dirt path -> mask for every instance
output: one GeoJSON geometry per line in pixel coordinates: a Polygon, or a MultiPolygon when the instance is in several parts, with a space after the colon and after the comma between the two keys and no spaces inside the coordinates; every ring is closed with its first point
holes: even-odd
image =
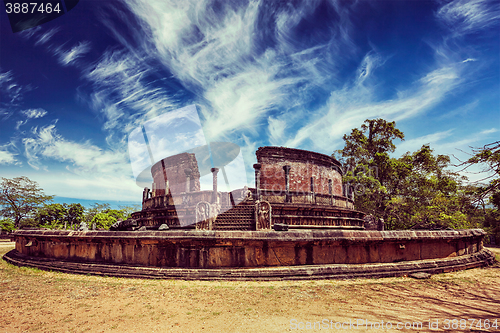
{"type": "MultiPolygon", "coordinates": [[[[218,332],[292,332],[296,331],[413,332],[436,332],[440,331],[461,332],[491,332],[500,331],[500,266],[438,275],[426,280],[416,280],[408,278],[364,279],[337,281],[210,282],[206,281],[152,280],[140,280],[74,275],[15,267],[0,259],[0,332],[218,332]],[[497,319],[499,328],[484,329],[485,319],[491,324],[497,319]],[[466,319],[456,323],[456,330],[447,319],[466,319]],[[467,319],[481,320],[481,329],[475,321],[473,328],[467,319]],[[433,325],[439,329],[429,329],[429,319],[433,325]],[[393,329],[387,329],[390,321],[393,329]],[[445,331],[446,324],[451,328],[445,331]]],[[[11,249],[12,245],[0,244],[0,256],[11,249]]],[[[500,249],[493,249],[497,253],[500,258],[500,249]]]]}

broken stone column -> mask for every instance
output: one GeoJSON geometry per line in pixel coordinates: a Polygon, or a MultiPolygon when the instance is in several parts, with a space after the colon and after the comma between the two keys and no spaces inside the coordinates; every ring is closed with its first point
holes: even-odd
{"type": "Polygon", "coordinates": [[[379,218],[378,223],[378,230],[380,231],[384,231],[384,220],[383,218],[379,218]]]}
{"type": "Polygon", "coordinates": [[[217,178],[217,174],[219,170],[219,168],[211,168],[211,171],[213,175],[213,186],[212,199],[212,203],[217,203],[218,201],[217,178]]]}
{"type": "Polygon", "coordinates": [[[330,204],[333,205],[333,188],[332,181],[330,178],[328,181],[328,187],[330,198],[330,204]]]}
{"type": "Polygon", "coordinates": [[[190,168],[186,168],[184,171],[186,176],[186,193],[192,192],[191,191],[191,180],[192,170],[190,168]]]}
{"type": "Polygon", "coordinates": [[[253,165],[253,166],[255,170],[255,184],[256,192],[255,196],[256,196],[255,200],[257,201],[260,200],[260,180],[261,168],[261,164],[257,163],[253,165]]]}
{"type": "Polygon", "coordinates": [[[285,173],[285,193],[286,199],[285,197],[285,202],[291,202],[290,198],[289,189],[289,172],[291,168],[289,165],[282,166],[285,173]]]}

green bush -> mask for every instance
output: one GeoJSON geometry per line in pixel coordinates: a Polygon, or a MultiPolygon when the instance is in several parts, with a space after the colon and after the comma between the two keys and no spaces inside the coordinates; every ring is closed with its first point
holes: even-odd
{"type": "Polygon", "coordinates": [[[116,218],[106,213],[97,213],[93,218],[91,222],[91,226],[95,224],[96,229],[103,229],[108,230],[117,220],[116,218]]]}
{"type": "Polygon", "coordinates": [[[14,223],[11,219],[1,219],[0,222],[0,230],[4,231],[5,232],[11,232],[15,230],[16,230],[14,223]]]}

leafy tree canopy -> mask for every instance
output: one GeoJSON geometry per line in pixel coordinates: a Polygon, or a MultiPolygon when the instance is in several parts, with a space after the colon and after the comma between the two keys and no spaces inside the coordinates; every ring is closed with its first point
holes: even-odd
{"type": "Polygon", "coordinates": [[[10,219],[0,219],[0,230],[2,231],[11,232],[15,230],[14,222],[10,219]]]}
{"type": "Polygon", "coordinates": [[[95,214],[91,222],[97,229],[103,229],[108,230],[111,226],[113,224],[117,222],[117,219],[113,216],[107,213],[100,212],[100,213],[95,214]]]}
{"type": "Polygon", "coordinates": [[[372,214],[378,218],[384,218],[387,228],[392,229],[423,228],[428,229],[465,228],[476,225],[469,213],[473,207],[470,203],[470,196],[463,186],[460,174],[449,171],[450,159],[447,155],[435,155],[429,145],[424,145],[417,151],[412,153],[408,152],[399,158],[390,157],[390,153],[395,151],[394,139],[404,140],[404,135],[396,126],[395,122],[388,122],[382,119],[366,120],[360,129],[353,129],[350,135],[344,135],[345,146],[333,155],[344,163],[344,184],[354,192],[354,203],[356,209],[372,214]]]}
{"type": "Polygon", "coordinates": [[[23,176],[11,179],[3,178],[0,184],[0,213],[5,217],[13,219],[16,229],[20,226],[22,219],[29,217],[33,213],[35,209],[41,206],[48,201],[52,200],[53,196],[49,195],[45,195],[43,191],[36,182],[29,179],[28,177],[23,176]]]}

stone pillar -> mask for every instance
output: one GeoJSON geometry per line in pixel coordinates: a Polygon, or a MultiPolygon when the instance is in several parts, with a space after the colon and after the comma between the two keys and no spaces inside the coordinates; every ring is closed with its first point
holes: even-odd
{"type": "Polygon", "coordinates": [[[151,197],[152,199],[155,195],[155,191],[156,185],[153,181],[152,186],[150,194],[151,192],[151,197]]]}
{"type": "Polygon", "coordinates": [[[332,179],[329,179],[328,182],[328,187],[330,198],[330,203],[333,207],[333,184],[332,179]]]}
{"type": "Polygon", "coordinates": [[[261,168],[261,164],[257,163],[253,165],[253,166],[255,170],[255,191],[256,189],[255,199],[256,201],[260,200],[260,180],[261,168]]]}
{"type": "Polygon", "coordinates": [[[213,186],[212,199],[212,203],[217,203],[218,201],[217,182],[217,174],[219,170],[218,168],[211,168],[211,171],[213,175],[213,186]]]}
{"type": "Polygon", "coordinates": [[[377,230],[382,231],[384,231],[384,220],[383,218],[379,218],[378,223],[377,230]]]}
{"type": "Polygon", "coordinates": [[[314,177],[310,177],[310,183],[311,199],[311,203],[316,203],[315,189],[314,184],[314,177]]]}
{"type": "Polygon", "coordinates": [[[191,191],[191,180],[192,170],[190,168],[186,168],[184,171],[186,175],[186,193],[192,192],[191,191]]]}
{"type": "Polygon", "coordinates": [[[285,193],[286,197],[285,198],[285,202],[291,202],[290,198],[289,189],[289,172],[291,168],[289,165],[282,166],[285,173],[285,193]]]}

